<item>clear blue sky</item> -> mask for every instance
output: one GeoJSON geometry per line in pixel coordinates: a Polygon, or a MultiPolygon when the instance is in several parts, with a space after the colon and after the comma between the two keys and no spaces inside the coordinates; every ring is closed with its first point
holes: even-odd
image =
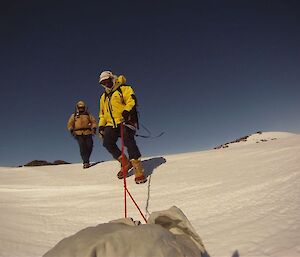
{"type": "MultiPolygon", "coordinates": [[[[81,162],[78,145],[66,131],[66,123],[78,100],[85,100],[91,112],[97,117],[99,98],[104,89],[97,83],[100,71],[109,69],[118,74],[125,74],[127,82],[133,86],[138,97],[141,122],[155,134],[165,131],[165,136],[150,140],[137,138],[143,156],[159,155],[205,149],[256,131],[300,131],[300,6],[299,1],[230,0],[208,1],[24,1],[3,2],[0,13],[1,45],[0,83],[1,87],[0,166],[20,165],[35,159],[52,160],[61,159],[72,162],[81,162]]],[[[99,140],[95,139],[92,161],[111,159],[99,140]]]]}

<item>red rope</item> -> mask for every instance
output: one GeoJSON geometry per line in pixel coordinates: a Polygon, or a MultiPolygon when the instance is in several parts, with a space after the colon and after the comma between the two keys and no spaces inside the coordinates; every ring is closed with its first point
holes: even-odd
{"type": "Polygon", "coordinates": [[[124,127],[122,122],[121,124],[121,139],[122,149],[121,147],[122,155],[122,169],[123,173],[124,189],[124,208],[125,218],[127,218],[127,205],[126,192],[127,188],[126,181],[127,173],[125,167],[126,163],[125,162],[124,145],[124,127]]]}
{"type": "Polygon", "coordinates": [[[122,149],[121,147],[122,155],[122,169],[123,173],[124,189],[124,206],[125,218],[127,218],[127,205],[126,192],[127,192],[134,204],[137,208],[144,220],[147,224],[147,221],[145,217],[140,208],[127,188],[126,178],[127,176],[127,171],[125,167],[126,163],[125,162],[124,145],[124,125],[125,124],[121,123],[121,139],[122,149]]]}
{"type": "Polygon", "coordinates": [[[147,222],[147,221],[145,217],[140,209],[138,205],[132,196],[128,189],[127,190],[126,188],[127,192],[135,205],[139,211],[145,222],[146,224],[147,222]]]}

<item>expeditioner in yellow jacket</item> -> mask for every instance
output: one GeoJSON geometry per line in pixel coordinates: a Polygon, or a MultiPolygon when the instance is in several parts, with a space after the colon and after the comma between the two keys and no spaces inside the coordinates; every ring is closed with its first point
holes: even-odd
{"type": "Polygon", "coordinates": [[[67,128],[77,141],[79,145],[81,157],[83,161],[83,168],[90,168],[90,156],[92,152],[93,144],[93,140],[92,135],[95,135],[96,131],[97,125],[96,119],[87,111],[87,107],[83,101],[79,101],[76,105],[76,111],[70,117],[68,121],[67,128]]]}
{"type": "Polygon", "coordinates": [[[135,182],[138,184],[147,182],[147,180],[144,174],[144,169],[141,160],[141,154],[134,138],[138,123],[136,111],[136,99],[134,91],[131,86],[126,84],[126,79],[123,75],[117,76],[110,71],[104,71],[100,74],[99,83],[104,87],[105,91],[101,96],[100,100],[99,123],[99,135],[103,141],[103,145],[112,155],[114,159],[118,160],[121,164],[121,169],[117,175],[119,179],[123,179],[122,158],[122,153],[116,143],[120,135],[120,129],[122,122],[124,125],[124,144],[127,149],[129,159],[125,156],[125,167],[126,172],[133,167],[135,175],[135,182]]]}

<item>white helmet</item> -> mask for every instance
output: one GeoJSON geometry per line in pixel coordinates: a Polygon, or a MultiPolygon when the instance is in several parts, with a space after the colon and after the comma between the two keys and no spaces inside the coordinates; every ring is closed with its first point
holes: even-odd
{"type": "Polygon", "coordinates": [[[101,72],[99,79],[99,83],[100,83],[104,80],[108,79],[109,78],[113,79],[114,77],[113,73],[110,71],[105,71],[101,72]]]}

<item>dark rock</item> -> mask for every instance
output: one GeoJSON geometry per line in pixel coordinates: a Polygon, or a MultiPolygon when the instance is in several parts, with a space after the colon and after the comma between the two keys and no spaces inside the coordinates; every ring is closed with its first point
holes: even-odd
{"type": "MultiPolygon", "coordinates": [[[[234,143],[243,142],[247,142],[248,137],[252,135],[248,135],[243,137],[242,137],[230,142],[228,142],[224,144],[214,147],[214,149],[228,148],[230,144],[234,143]]],[[[261,133],[263,132],[259,131],[254,134],[263,134],[261,133]]],[[[260,140],[263,142],[266,142],[262,140],[260,140]]],[[[256,143],[258,143],[257,141],[256,143]]]]}
{"type": "Polygon", "coordinates": [[[34,160],[24,165],[25,166],[42,166],[51,165],[53,164],[44,160],[34,160]]]}
{"type": "Polygon", "coordinates": [[[71,164],[67,162],[62,160],[57,160],[52,163],[44,160],[34,160],[24,165],[25,166],[41,166],[56,165],[67,164],[71,164]]]}
{"type": "Polygon", "coordinates": [[[63,160],[56,160],[52,163],[55,165],[67,164],[71,164],[70,163],[63,160]]]}

